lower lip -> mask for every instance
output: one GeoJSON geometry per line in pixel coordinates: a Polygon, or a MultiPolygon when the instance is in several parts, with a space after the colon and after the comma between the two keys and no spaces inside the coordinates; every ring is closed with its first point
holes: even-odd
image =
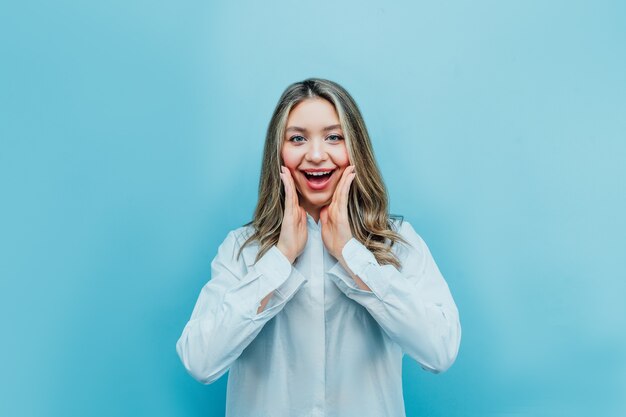
{"type": "Polygon", "coordinates": [[[305,174],[301,174],[305,177],[308,187],[313,190],[318,191],[325,189],[330,182],[333,176],[335,171],[333,171],[329,177],[323,182],[313,182],[309,180],[305,174]]]}

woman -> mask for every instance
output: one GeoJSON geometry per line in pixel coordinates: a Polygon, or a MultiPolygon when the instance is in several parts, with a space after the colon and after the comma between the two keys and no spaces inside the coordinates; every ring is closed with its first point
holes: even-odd
{"type": "Polygon", "coordinates": [[[425,243],[408,222],[389,217],[386,190],[375,161],[369,136],[357,105],[346,90],[330,80],[312,78],[290,85],[283,93],[271,119],[266,136],[257,205],[252,222],[228,233],[211,265],[212,278],[203,288],[190,318],[175,348],[188,372],[201,383],[210,384],[229,370],[226,412],[227,417],[280,416],[396,417],[405,415],[402,388],[402,357],[405,352],[429,372],[438,373],[449,368],[457,356],[461,335],[458,311],[448,288],[425,243]]]}

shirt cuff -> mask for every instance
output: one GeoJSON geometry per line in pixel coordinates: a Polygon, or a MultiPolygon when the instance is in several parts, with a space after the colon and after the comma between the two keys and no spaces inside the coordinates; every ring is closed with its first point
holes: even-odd
{"type": "Polygon", "coordinates": [[[276,246],[272,246],[254,266],[257,272],[251,280],[257,280],[259,286],[256,292],[256,297],[259,301],[272,291],[274,292],[261,314],[256,312],[260,304],[255,306],[255,308],[248,317],[254,319],[261,319],[267,316],[273,315],[274,310],[278,309],[293,297],[296,292],[307,280],[289,261],[286,257],[276,246]]]}
{"type": "Polygon", "coordinates": [[[342,250],[342,256],[349,269],[365,283],[369,287],[371,291],[364,290],[358,287],[351,275],[343,267],[339,262],[330,269],[329,273],[339,278],[341,282],[336,282],[343,291],[349,290],[349,291],[371,295],[382,298],[386,291],[389,283],[386,277],[381,277],[380,271],[381,267],[378,263],[374,255],[363,244],[353,237],[346,244],[342,250]]]}
{"type": "Polygon", "coordinates": [[[267,277],[271,277],[272,282],[274,288],[287,279],[292,269],[292,265],[283,253],[274,245],[259,259],[259,261],[255,264],[255,268],[263,275],[267,277]]]}

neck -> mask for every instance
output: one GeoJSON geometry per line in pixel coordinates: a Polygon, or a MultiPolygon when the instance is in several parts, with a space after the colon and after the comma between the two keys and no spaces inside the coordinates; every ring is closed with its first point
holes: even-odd
{"type": "Polygon", "coordinates": [[[308,214],[313,218],[316,223],[319,221],[321,208],[313,207],[303,207],[308,214]]]}

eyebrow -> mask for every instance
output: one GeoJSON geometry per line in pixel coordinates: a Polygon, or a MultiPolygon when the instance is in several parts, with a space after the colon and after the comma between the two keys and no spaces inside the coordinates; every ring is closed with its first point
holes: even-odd
{"type": "MultiPolygon", "coordinates": [[[[307,132],[307,129],[301,127],[295,126],[291,126],[286,129],[286,132],[291,130],[301,132],[307,132]]],[[[341,128],[341,126],[340,124],[336,124],[334,125],[328,126],[322,129],[323,131],[327,131],[332,130],[337,128],[341,128]]]]}

